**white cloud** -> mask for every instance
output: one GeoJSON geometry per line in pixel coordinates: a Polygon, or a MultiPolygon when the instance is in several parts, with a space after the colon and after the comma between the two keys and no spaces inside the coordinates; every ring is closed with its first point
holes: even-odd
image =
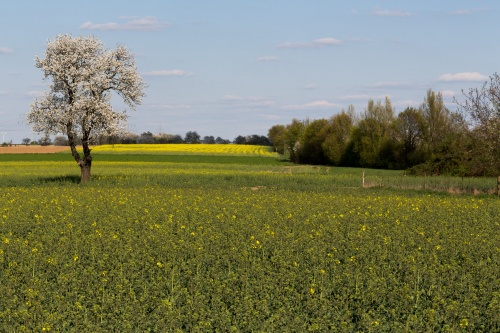
{"type": "Polygon", "coordinates": [[[256,59],[260,62],[274,62],[279,61],[279,58],[276,56],[263,56],[256,59]]]}
{"type": "Polygon", "coordinates": [[[377,82],[372,85],[368,86],[371,88],[397,88],[408,87],[409,85],[408,83],[395,81],[389,81],[385,82],[377,82]]]}
{"type": "Polygon", "coordinates": [[[472,10],[465,9],[461,10],[456,10],[450,13],[453,15],[469,15],[473,13],[473,11],[472,10]]]}
{"type": "Polygon", "coordinates": [[[321,46],[336,45],[338,45],[342,43],[340,40],[333,38],[321,38],[313,41],[313,44],[321,46]]]}
{"type": "Polygon", "coordinates": [[[124,17],[121,19],[128,19],[128,21],[121,23],[114,22],[102,23],[94,23],[89,21],[82,24],[79,28],[86,30],[116,31],[151,31],[160,30],[165,28],[169,26],[169,24],[164,22],[159,21],[156,17],[149,16],[145,17],[124,17]]]}
{"type": "Polygon", "coordinates": [[[471,15],[477,12],[487,11],[490,10],[489,8],[485,7],[486,8],[481,8],[465,9],[461,9],[452,11],[451,14],[452,15],[458,16],[471,15]]]}
{"type": "Polygon", "coordinates": [[[292,110],[302,110],[307,109],[330,108],[339,107],[339,104],[328,102],[330,101],[322,100],[316,100],[318,101],[314,101],[307,103],[295,105],[289,105],[283,106],[283,109],[292,110]]]}
{"type": "Polygon", "coordinates": [[[382,95],[377,95],[361,94],[357,94],[355,95],[347,95],[342,97],[342,98],[340,99],[349,101],[350,100],[361,100],[369,102],[367,101],[369,100],[385,100],[386,97],[390,98],[392,96],[382,95]]]}
{"type": "Polygon", "coordinates": [[[315,83],[309,83],[303,86],[304,89],[312,90],[317,88],[315,87],[317,87],[315,83]]]}
{"type": "Polygon", "coordinates": [[[417,107],[422,104],[421,103],[421,102],[413,100],[402,100],[404,101],[400,101],[392,104],[394,105],[392,106],[404,108],[409,107],[417,107]]]}
{"type": "Polygon", "coordinates": [[[456,74],[449,73],[439,76],[438,81],[447,82],[454,82],[475,81],[484,81],[488,79],[488,77],[477,72],[463,72],[461,73],[454,73],[456,74]]]}
{"type": "Polygon", "coordinates": [[[342,44],[342,41],[334,38],[330,38],[328,37],[326,38],[322,38],[316,39],[310,42],[285,42],[278,45],[279,48],[321,48],[327,46],[333,46],[342,44]]]}
{"type": "Polygon", "coordinates": [[[0,54],[13,54],[14,52],[11,48],[5,47],[0,47],[0,54]]]}
{"type": "Polygon", "coordinates": [[[442,97],[447,98],[453,98],[456,94],[456,92],[452,90],[443,90],[445,91],[441,91],[442,97]]]}
{"type": "Polygon", "coordinates": [[[151,71],[143,73],[144,76],[155,77],[168,77],[173,76],[177,77],[184,76],[189,76],[193,75],[193,74],[183,70],[173,69],[175,70],[165,70],[151,71]]]}
{"type": "Polygon", "coordinates": [[[373,11],[372,14],[377,16],[396,17],[408,17],[412,15],[410,12],[403,11],[397,10],[385,10],[377,9],[373,11]]]}

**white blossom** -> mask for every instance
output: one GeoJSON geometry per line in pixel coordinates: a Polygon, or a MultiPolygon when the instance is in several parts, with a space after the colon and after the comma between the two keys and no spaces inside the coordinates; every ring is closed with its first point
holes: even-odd
{"type": "Polygon", "coordinates": [[[35,99],[31,106],[27,119],[35,132],[51,134],[63,133],[87,141],[91,138],[102,134],[106,135],[115,134],[125,128],[127,117],[125,110],[120,112],[113,109],[110,102],[112,92],[118,94],[131,110],[135,110],[135,106],[139,104],[144,94],[145,83],[138,73],[133,55],[121,44],[116,49],[106,50],[101,42],[96,37],[73,37],[69,35],[59,35],[53,41],[49,41],[44,59],[36,58],[36,66],[42,70],[46,79],[51,79],[52,83],[49,90],[42,96],[35,99]]]}
{"type": "Polygon", "coordinates": [[[89,145],[89,140],[100,135],[109,135],[116,134],[125,128],[127,116],[125,111],[119,112],[113,109],[110,103],[112,93],[118,94],[133,111],[136,105],[140,104],[145,86],[143,79],[138,74],[133,55],[121,44],[116,49],[108,50],[94,37],[73,37],[69,35],[58,35],[54,41],[49,41],[44,59],[36,58],[36,66],[44,72],[45,79],[52,79],[50,89],[42,96],[35,99],[27,116],[27,120],[35,132],[49,134],[66,133],[73,157],[80,167],[82,172],[82,182],[90,180],[90,172],[92,161],[89,145]],[[77,139],[81,140],[83,148],[83,158],[78,152],[75,147],[77,139]]]}

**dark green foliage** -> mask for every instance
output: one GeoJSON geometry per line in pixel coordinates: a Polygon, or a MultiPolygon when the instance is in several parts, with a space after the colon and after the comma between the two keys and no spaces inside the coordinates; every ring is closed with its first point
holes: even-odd
{"type": "Polygon", "coordinates": [[[393,108],[388,97],[383,102],[370,100],[360,119],[355,119],[354,111],[351,106],[348,113],[342,112],[334,116],[328,121],[324,119],[300,121],[294,118],[289,125],[275,125],[269,131],[269,136],[274,143],[275,149],[281,153],[281,145],[286,148],[292,162],[296,163],[389,169],[410,169],[413,174],[448,174],[464,176],[495,176],[500,174],[500,148],[499,141],[500,118],[496,100],[500,83],[500,77],[493,76],[489,85],[485,85],[482,90],[471,90],[467,96],[468,102],[460,107],[471,114],[475,127],[469,127],[463,116],[457,112],[452,112],[445,107],[441,93],[428,90],[423,103],[418,109],[409,107],[395,117],[393,108]],[[474,114],[475,106],[481,109],[474,114]]]}
{"type": "Polygon", "coordinates": [[[195,131],[191,131],[187,132],[184,138],[184,142],[186,143],[195,144],[201,143],[201,139],[199,134],[195,131]]]}
{"type": "Polygon", "coordinates": [[[305,164],[317,164],[315,165],[327,164],[328,160],[323,150],[322,145],[325,140],[328,125],[328,121],[324,119],[316,120],[309,123],[305,128],[304,132],[301,137],[301,143],[298,155],[298,162],[305,164]]]}
{"type": "Polygon", "coordinates": [[[272,127],[271,127],[268,132],[268,137],[272,145],[276,152],[280,154],[284,154],[286,149],[285,144],[285,136],[284,138],[285,130],[285,126],[283,125],[276,125],[272,127]]]}

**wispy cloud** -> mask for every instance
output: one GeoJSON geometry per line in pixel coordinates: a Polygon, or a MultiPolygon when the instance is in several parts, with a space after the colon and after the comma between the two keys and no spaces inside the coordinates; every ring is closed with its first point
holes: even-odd
{"type": "Polygon", "coordinates": [[[257,99],[257,97],[252,97],[250,98],[246,97],[242,97],[235,95],[231,95],[227,94],[229,95],[224,95],[221,100],[224,101],[239,101],[251,99],[257,99]]]}
{"type": "Polygon", "coordinates": [[[169,77],[173,76],[176,77],[187,76],[191,76],[194,74],[183,70],[173,69],[175,70],[161,70],[145,72],[143,74],[144,76],[153,77],[169,77]]]}
{"type": "Polygon", "coordinates": [[[276,56],[262,56],[257,59],[257,61],[262,62],[275,62],[279,61],[279,58],[276,56]]]}
{"type": "Polygon", "coordinates": [[[373,10],[372,14],[376,16],[395,17],[407,17],[412,16],[412,13],[406,11],[396,10],[388,10],[376,9],[374,10],[373,10]]]}
{"type": "Polygon", "coordinates": [[[220,101],[226,104],[230,104],[233,108],[234,106],[241,107],[249,107],[253,108],[258,107],[267,107],[275,105],[275,101],[269,99],[265,97],[257,96],[245,97],[234,95],[225,95],[220,101]]]}
{"type": "Polygon", "coordinates": [[[393,106],[399,108],[414,107],[418,107],[423,102],[414,100],[408,99],[410,100],[403,100],[392,103],[393,106]]]}
{"type": "Polygon", "coordinates": [[[89,21],[82,24],[80,28],[84,30],[116,31],[152,31],[161,30],[168,27],[170,25],[168,23],[159,21],[156,17],[150,16],[145,17],[126,17],[120,18],[128,21],[117,23],[119,22],[94,23],[89,21]]]}
{"type": "Polygon", "coordinates": [[[441,91],[441,93],[444,98],[448,98],[449,99],[454,97],[457,93],[455,91],[451,90],[445,90],[441,91]]]}
{"type": "Polygon", "coordinates": [[[0,54],[13,54],[14,52],[11,48],[5,47],[0,47],[0,54]]]}
{"type": "Polygon", "coordinates": [[[313,109],[317,109],[332,108],[339,107],[339,104],[333,103],[326,100],[318,100],[316,101],[312,101],[307,103],[301,104],[291,105],[287,105],[283,106],[283,109],[290,110],[298,110],[313,109]]]}
{"type": "Polygon", "coordinates": [[[278,45],[279,48],[321,48],[329,46],[333,46],[342,44],[342,41],[334,38],[321,38],[308,42],[285,42],[278,45]]]}
{"type": "Polygon", "coordinates": [[[385,82],[377,82],[373,84],[368,86],[368,88],[382,89],[385,88],[405,88],[410,86],[409,84],[405,82],[393,81],[389,81],[385,82]]]}
{"type": "Polygon", "coordinates": [[[455,10],[451,12],[451,15],[460,16],[471,15],[475,13],[484,11],[488,11],[490,9],[485,7],[486,8],[479,8],[465,9],[461,9],[455,10]]]}
{"type": "Polygon", "coordinates": [[[464,72],[460,73],[454,73],[456,74],[449,73],[439,76],[438,81],[447,82],[454,82],[475,81],[484,81],[488,79],[488,76],[483,75],[477,72],[464,72]]]}
{"type": "Polygon", "coordinates": [[[461,16],[462,15],[470,15],[474,12],[472,10],[466,9],[462,9],[460,10],[456,10],[450,13],[453,15],[461,16]]]}
{"type": "Polygon", "coordinates": [[[353,101],[362,100],[366,101],[371,100],[383,100],[387,97],[391,98],[390,97],[392,96],[383,95],[379,95],[361,94],[356,94],[354,95],[346,95],[341,98],[342,100],[347,101],[353,101]]]}

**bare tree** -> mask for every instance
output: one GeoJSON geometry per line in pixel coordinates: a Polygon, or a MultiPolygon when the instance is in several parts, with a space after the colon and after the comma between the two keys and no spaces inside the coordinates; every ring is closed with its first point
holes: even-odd
{"type": "Polygon", "coordinates": [[[485,164],[486,173],[496,174],[500,174],[500,76],[496,73],[491,76],[489,81],[484,82],[481,88],[471,88],[466,92],[462,90],[462,93],[465,98],[465,103],[459,103],[456,98],[455,101],[472,128],[472,131],[475,144],[474,148],[476,160],[483,160],[485,164]]]}
{"type": "Polygon", "coordinates": [[[67,136],[73,157],[81,169],[81,182],[90,181],[92,158],[89,143],[92,138],[96,138],[100,135],[115,135],[125,128],[127,116],[125,111],[118,112],[111,107],[110,102],[112,92],[118,94],[132,110],[140,103],[144,94],[145,83],[138,73],[133,55],[123,45],[118,45],[116,49],[106,50],[101,42],[95,37],[73,37],[69,35],[59,35],[53,41],[49,41],[45,54],[45,59],[36,58],[36,67],[43,71],[45,79],[49,78],[53,81],[49,89],[42,97],[35,99],[27,116],[27,120],[35,132],[49,134],[63,133],[67,136]],[[76,150],[76,141],[81,141],[83,149],[83,158],[76,150]]]}

